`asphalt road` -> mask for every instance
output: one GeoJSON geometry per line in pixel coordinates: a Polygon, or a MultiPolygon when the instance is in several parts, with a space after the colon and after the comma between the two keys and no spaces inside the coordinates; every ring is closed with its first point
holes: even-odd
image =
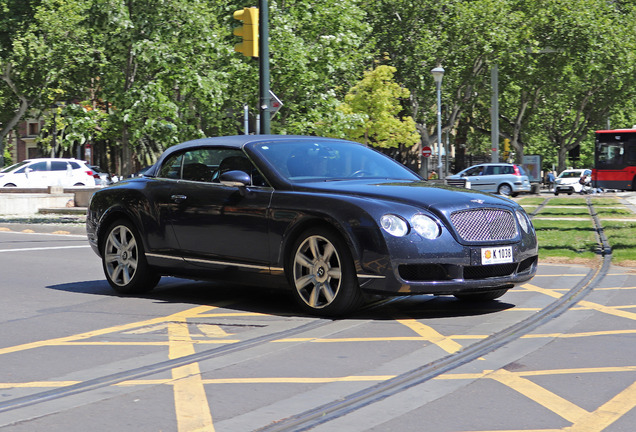
{"type": "Polygon", "coordinates": [[[593,431],[632,432],[636,423],[636,273],[630,269],[614,267],[604,276],[585,266],[540,264],[538,277],[508,293],[498,301],[471,304],[444,297],[418,296],[376,304],[348,318],[334,321],[300,315],[286,292],[164,277],[158,288],[146,296],[120,297],[105,282],[99,261],[82,234],[55,234],[0,231],[0,271],[0,430],[15,432],[50,431],[212,431],[299,430],[303,427],[285,426],[288,419],[387,383],[394,379],[458,355],[543,310],[570,290],[594,279],[594,289],[573,307],[529,331],[519,330],[506,343],[386,396],[362,404],[322,423],[312,423],[311,431],[593,431]]]}

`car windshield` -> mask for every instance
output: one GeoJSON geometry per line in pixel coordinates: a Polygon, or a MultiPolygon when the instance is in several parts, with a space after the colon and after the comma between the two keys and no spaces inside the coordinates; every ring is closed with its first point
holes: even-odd
{"type": "Polygon", "coordinates": [[[24,161],[12,165],[1,170],[0,172],[3,173],[7,173],[15,170],[29,163],[29,161],[24,161]]]}
{"type": "Polygon", "coordinates": [[[257,143],[253,148],[263,159],[267,160],[280,176],[293,182],[314,181],[329,181],[353,178],[365,178],[419,180],[418,176],[408,169],[394,160],[371,149],[362,145],[341,141],[317,140],[302,140],[257,143]]]}
{"type": "Polygon", "coordinates": [[[559,178],[578,178],[581,176],[581,172],[575,171],[563,171],[559,176],[559,178]]]}

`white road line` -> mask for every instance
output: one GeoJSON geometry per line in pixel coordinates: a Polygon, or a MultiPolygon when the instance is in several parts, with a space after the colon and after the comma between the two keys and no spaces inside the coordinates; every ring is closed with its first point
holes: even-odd
{"type": "Polygon", "coordinates": [[[91,246],[89,245],[79,245],[77,246],[70,246],[48,247],[29,248],[15,249],[2,249],[1,248],[0,253],[7,252],[15,252],[34,251],[51,250],[62,249],[85,248],[87,248],[91,246]]]}

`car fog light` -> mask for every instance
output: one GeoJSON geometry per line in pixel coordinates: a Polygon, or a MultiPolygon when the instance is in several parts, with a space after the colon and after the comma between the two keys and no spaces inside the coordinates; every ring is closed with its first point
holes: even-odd
{"type": "Polygon", "coordinates": [[[383,229],[388,233],[394,236],[399,237],[405,236],[408,232],[409,228],[405,220],[396,215],[390,214],[382,216],[380,223],[383,229]]]}
{"type": "Polygon", "coordinates": [[[438,237],[441,233],[439,225],[431,218],[425,215],[420,214],[415,216],[410,220],[414,230],[419,234],[425,238],[430,239],[434,239],[438,237]]]}
{"type": "Polygon", "coordinates": [[[517,218],[520,225],[524,232],[528,233],[528,220],[525,214],[517,209],[516,214],[517,218]]]}

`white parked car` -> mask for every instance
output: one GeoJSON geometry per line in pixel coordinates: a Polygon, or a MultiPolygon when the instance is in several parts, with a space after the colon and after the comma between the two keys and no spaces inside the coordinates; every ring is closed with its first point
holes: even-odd
{"type": "Polygon", "coordinates": [[[95,187],[94,171],[89,167],[85,161],[74,159],[52,158],[37,158],[23,161],[8,167],[0,171],[0,187],[38,188],[52,186],[61,186],[65,187],[80,186],[84,186],[95,187]]]}
{"type": "Polygon", "coordinates": [[[554,194],[565,193],[569,194],[576,193],[582,193],[584,186],[589,186],[592,172],[590,169],[567,169],[560,173],[555,182],[554,194]],[[580,181],[583,176],[585,176],[584,184],[580,181]]]}

